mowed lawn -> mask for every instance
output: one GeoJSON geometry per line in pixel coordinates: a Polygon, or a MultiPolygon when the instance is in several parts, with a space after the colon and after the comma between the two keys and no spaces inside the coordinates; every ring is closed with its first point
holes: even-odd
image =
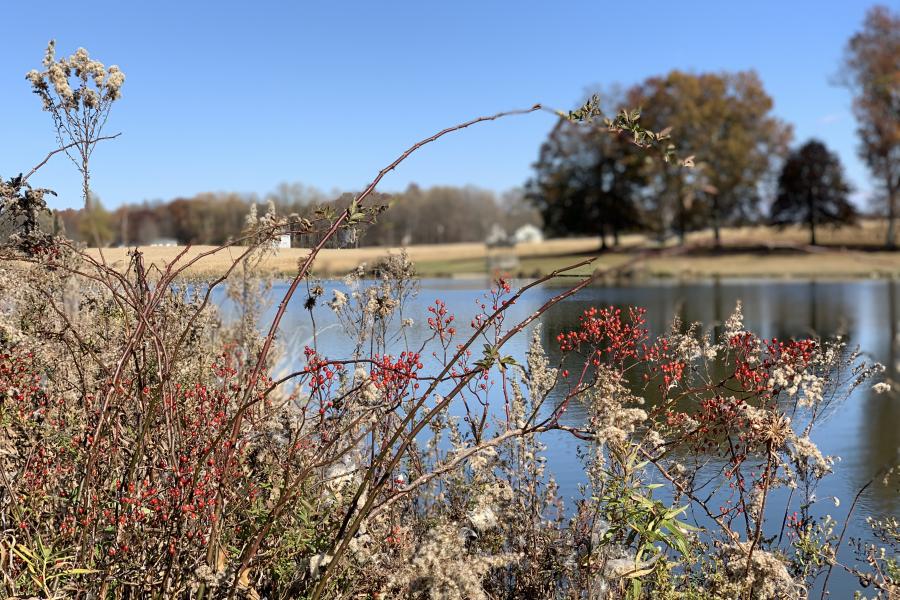
{"type": "MultiPolygon", "coordinates": [[[[520,244],[513,248],[491,249],[480,243],[468,243],[412,246],[406,249],[422,277],[454,277],[479,276],[494,270],[496,266],[513,276],[541,276],[582,260],[593,259],[592,263],[570,271],[568,275],[586,275],[598,270],[633,277],[832,277],[900,277],[900,252],[883,252],[885,222],[868,219],[857,226],[835,229],[823,228],[817,233],[821,246],[808,247],[808,231],[797,226],[779,230],[767,227],[728,228],[722,231],[722,249],[714,249],[711,231],[688,234],[685,249],[679,248],[676,239],[670,238],[663,243],[635,234],[623,236],[616,250],[599,251],[599,238],[572,238],[548,240],[542,243],[520,244]]],[[[365,247],[349,249],[326,249],[321,252],[314,266],[313,273],[323,277],[343,275],[361,265],[371,266],[388,254],[401,252],[399,248],[365,247]]],[[[242,247],[233,247],[202,258],[187,271],[188,275],[205,277],[222,274],[241,253],[242,247]]],[[[298,263],[308,256],[308,248],[278,249],[261,267],[278,275],[288,276],[296,272],[298,263]]],[[[182,251],[184,247],[141,247],[146,262],[163,268],[182,251]]],[[[104,259],[111,264],[125,265],[125,248],[103,248],[104,259]]],[[[214,249],[210,245],[189,248],[181,263],[214,249]]]]}

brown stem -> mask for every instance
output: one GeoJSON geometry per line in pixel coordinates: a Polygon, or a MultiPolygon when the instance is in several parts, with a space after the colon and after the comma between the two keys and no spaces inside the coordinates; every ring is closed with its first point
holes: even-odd
{"type": "MultiPolygon", "coordinates": [[[[48,153],[46,157],[23,176],[22,181],[23,183],[29,179],[33,174],[41,168],[55,155],[61,152],[63,152],[79,145],[82,141],[78,140],[62,146],[48,153]]],[[[97,142],[114,139],[120,136],[121,132],[110,136],[102,136],[94,139],[93,142],[97,142]]]]}
{"type": "Polygon", "coordinates": [[[770,440],[767,444],[767,461],[763,481],[763,486],[761,503],[758,516],[757,516],[754,535],[747,556],[747,562],[746,575],[748,582],[748,597],[752,593],[752,589],[749,584],[749,577],[751,566],[751,560],[755,549],[759,543],[761,537],[766,503],[774,456],[773,442],[770,440]]]}
{"type": "Polygon", "coordinates": [[[829,566],[823,583],[821,599],[824,600],[828,593],[828,584],[838,552],[847,531],[851,517],[862,495],[871,484],[884,473],[885,469],[882,468],[858,490],[850,507],[847,515],[843,524],[841,532],[832,552],[833,556],[829,562],[829,566]]]}

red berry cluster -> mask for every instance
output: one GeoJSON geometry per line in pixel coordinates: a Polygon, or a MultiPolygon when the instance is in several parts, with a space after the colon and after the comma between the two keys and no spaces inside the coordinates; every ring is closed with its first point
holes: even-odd
{"type": "Polygon", "coordinates": [[[333,384],[336,383],[336,377],[339,372],[343,370],[343,365],[333,363],[322,357],[313,349],[306,345],[304,352],[307,362],[307,366],[306,370],[309,375],[309,385],[311,392],[315,395],[328,395],[333,384]]]}
{"type": "Polygon", "coordinates": [[[8,351],[0,354],[0,402],[11,402],[20,418],[43,416],[48,408],[48,401],[40,386],[41,376],[36,373],[35,359],[33,353],[8,351]]]}
{"type": "Polygon", "coordinates": [[[735,352],[736,360],[734,378],[740,383],[744,390],[759,393],[770,392],[767,385],[775,369],[787,367],[799,374],[808,368],[817,345],[814,340],[799,340],[781,341],[776,338],[768,340],[758,338],[751,333],[745,332],[732,337],[729,341],[729,345],[735,352]]]}
{"type": "Polygon", "coordinates": [[[497,288],[496,286],[497,293],[501,293],[508,294],[511,292],[511,285],[506,277],[501,276],[497,280],[497,288]]]}
{"type": "Polygon", "coordinates": [[[424,367],[419,353],[403,351],[396,360],[390,355],[374,355],[374,364],[370,376],[375,387],[382,391],[387,401],[398,401],[410,392],[410,386],[414,391],[419,388],[417,372],[424,367]]]}
{"type": "Polygon", "coordinates": [[[435,331],[441,341],[449,340],[456,332],[455,328],[452,324],[455,318],[453,314],[448,314],[444,301],[438,299],[433,306],[429,306],[427,310],[433,315],[428,317],[427,322],[430,329],[435,331]]]}
{"type": "Polygon", "coordinates": [[[798,372],[806,369],[809,365],[817,345],[816,340],[792,340],[785,342],[774,338],[765,342],[766,347],[769,359],[773,364],[777,363],[781,365],[789,366],[798,372]]]}
{"type": "Polygon", "coordinates": [[[560,333],[557,338],[561,351],[566,352],[581,350],[583,345],[589,346],[593,356],[594,363],[599,364],[600,356],[605,355],[611,363],[620,364],[629,359],[637,358],[637,347],[647,338],[647,331],[645,327],[645,309],[632,307],[628,309],[627,318],[623,317],[622,309],[612,307],[598,309],[592,306],[579,319],[579,327],[574,330],[560,333]]]}
{"type": "Polygon", "coordinates": [[[642,344],[643,359],[647,364],[647,372],[644,376],[645,381],[661,373],[663,381],[663,394],[673,385],[681,382],[687,364],[685,360],[674,355],[673,349],[668,338],[662,337],[650,345],[642,344]]]}

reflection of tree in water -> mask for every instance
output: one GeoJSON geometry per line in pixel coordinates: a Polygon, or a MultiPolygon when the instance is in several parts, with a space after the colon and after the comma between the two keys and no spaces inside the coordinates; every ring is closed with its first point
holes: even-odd
{"type": "MultiPolygon", "coordinates": [[[[878,395],[870,388],[864,390],[857,401],[862,403],[857,463],[858,468],[848,469],[856,487],[861,487],[882,467],[897,464],[900,460],[900,398],[897,354],[898,338],[898,300],[897,284],[894,280],[883,283],[884,291],[875,298],[881,298],[870,308],[878,311],[876,323],[883,324],[882,328],[874,333],[872,347],[863,348],[886,366],[884,378],[892,384],[892,391],[878,395]]],[[[900,511],[900,500],[897,493],[900,477],[896,473],[887,486],[879,484],[871,486],[867,491],[864,501],[872,513],[897,515],[900,511]]]]}

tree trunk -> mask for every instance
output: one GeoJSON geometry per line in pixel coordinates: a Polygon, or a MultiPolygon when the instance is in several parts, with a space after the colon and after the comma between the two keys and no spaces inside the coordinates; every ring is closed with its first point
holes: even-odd
{"type": "Polygon", "coordinates": [[[888,190],[887,206],[888,210],[888,226],[886,240],[886,248],[892,250],[896,248],[895,241],[895,207],[897,190],[893,187],[888,190]]]}
{"type": "Polygon", "coordinates": [[[807,194],[807,203],[810,231],[810,244],[813,246],[817,245],[816,234],[816,216],[813,198],[811,194],[807,194]]]}
{"type": "Polygon", "coordinates": [[[127,247],[128,243],[128,211],[127,206],[123,206],[122,212],[121,229],[121,243],[123,247],[127,247]]]}
{"type": "Polygon", "coordinates": [[[719,218],[719,203],[717,194],[713,194],[712,215],[712,221],[714,233],[714,244],[716,248],[721,248],[721,238],[719,218]]]}

